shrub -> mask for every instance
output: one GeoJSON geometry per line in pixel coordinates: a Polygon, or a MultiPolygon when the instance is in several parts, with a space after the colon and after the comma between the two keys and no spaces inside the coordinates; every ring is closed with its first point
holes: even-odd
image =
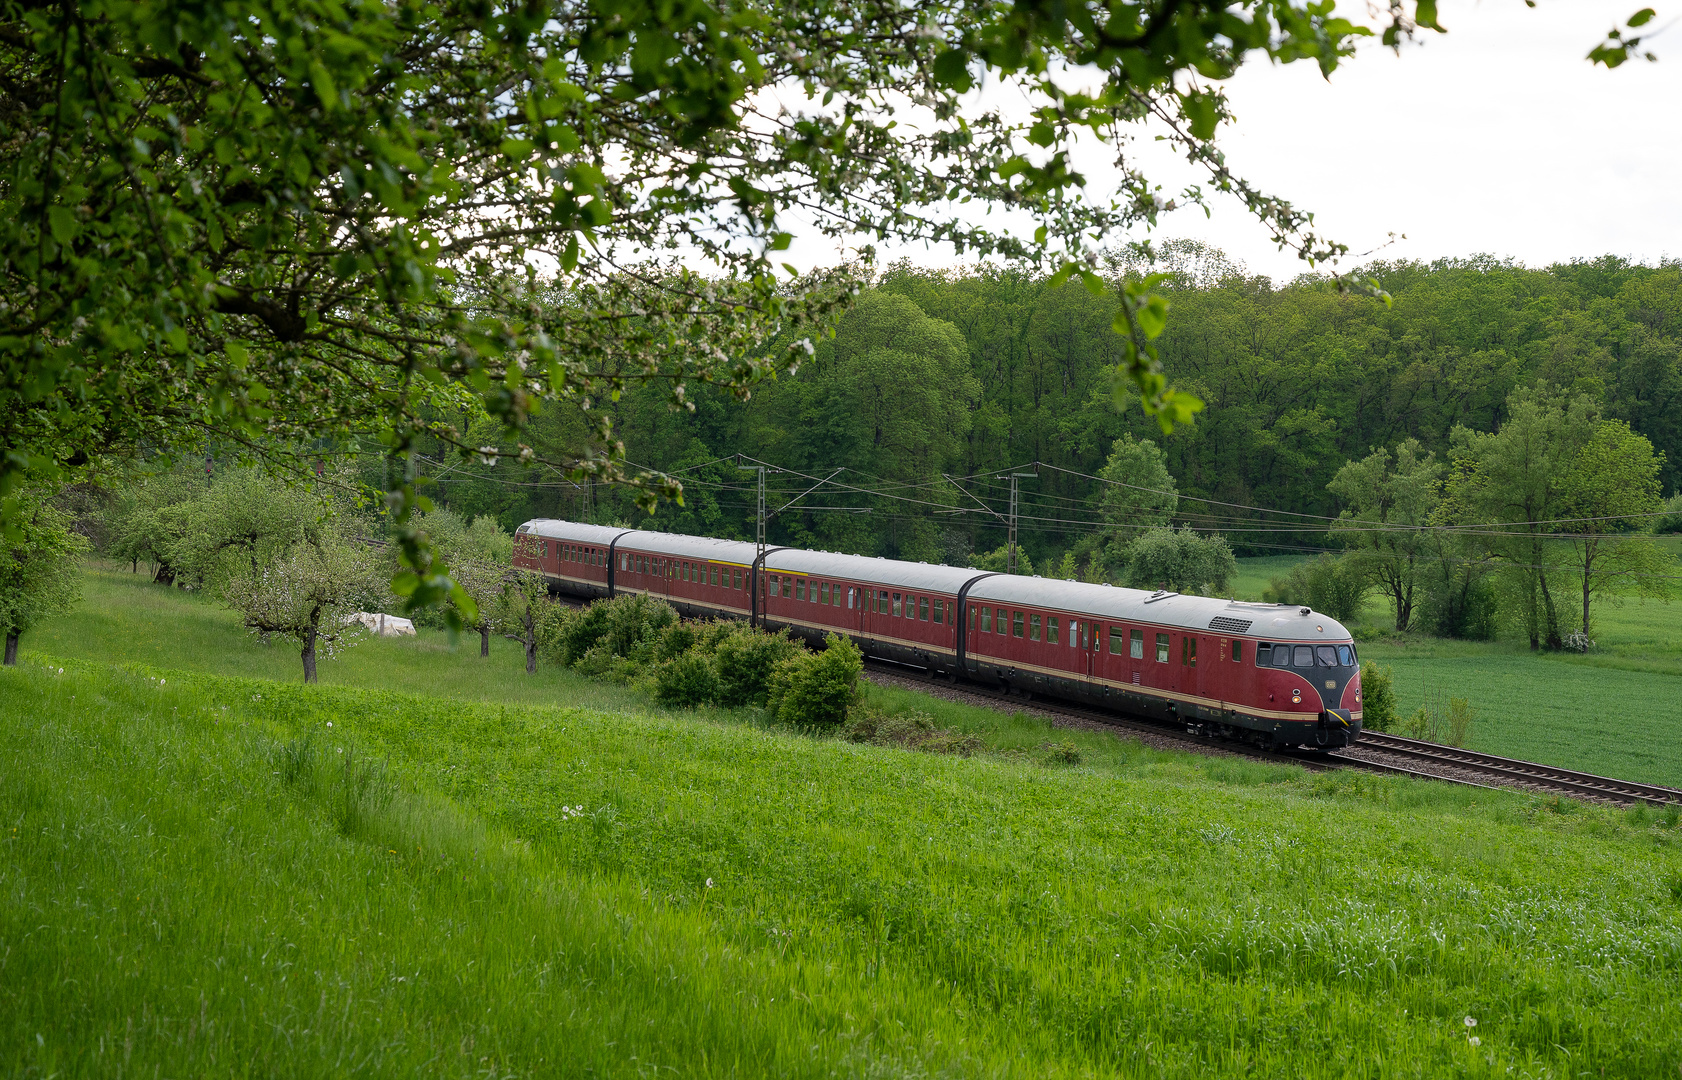
{"type": "Polygon", "coordinates": [[[831,634],[826,636],[826,647],[821,653],[796,655],[779,662],[773,669],[768,685],[767,704],[773,717],[785,723],[804,728],[833,728],[845,723],[849,709],[858,698],[857,678],[862,669],[862,654],[850,640],[831,634]]]}
{"type": "Polygon", "coordinates": [[[698,636],[694,627],[690,624],[676,622],[661,631],[655,651],[658,660],[663,662],[673,660],[688,652],[696,645],[698,636]]]}
{"type": "Polygon", "coordinates": [[[1390,732],[1398,721],[1392,669],[1367,660],[1362,666],[1360,675],[1363,712],[1363,727],[1380,732],[1390,732]]]}
{"type": "Polygon", "coordinates": [[[1348,556],[1338,557],[1323,553],[1319,558],[1295,566],[1285,578],[1273,580],[1262,595],[1265,602],[1308,606],[1341,622],[1348,623],[1358,617],[1370,584],[1366,573],[1357,560],[1348,556]]]}
{"type": "Polygon", "coordinates": [[[1081,763],[1082,759],[1081,751],[1075,744],[1065,741],[1044,744],[1043,749],[1048,752],[1048,761],[1052,764],[1073,766],[1081,763]]]}
{"type": "Polygon", "coordinates": [[[1653,532],[1661,534],[1682,533],[1682,492],[1678,492],[1665,501],[1662,508],[1663,516],[1654,519],[1653,532]]]}
{"type": "Polygon", "coordinates": [[[977,735],[938,728],[932,716],[920,711],[894,714],[882,712],[869,706],[859,705],[849,710],[841,735],[854,742],[916,750],[923,752],[950,754],[967,757],[979,752],[985,746],[977,735]]]}
{"type": "Polygon", "coordinates": [[[1447,732],[1446,741],[1448,745],[1463,749],[1468,741],[1470,729],[1475,718],[1475,711],[1471,707],[1468,700],[1463,698],[1450,698],[1446,720],[1447,732]]]}
{"type": "Polygon", "coordinates": [[[655,698],[663,705],[693,708],[712,702],[716,697],[718,686],[717,678],[707,658],[698,651],[691,650],[659,666],[655,674],[655,698]]]}
{"type": "Polygon", "coordinates": [[[678,622],[677,612],[668,602],[642,595],[631,595],[592,605],[604,608],[607,613],[606,643],[615,655],[621,657],[632,656],[648,643],[657,640],[666,629],[678,622]]]}
{"type": "Polygon", "coordinates": [[[545,635],[546,651],[552,653],[552,659],[566,666],[574,665],[606,636],[609,628],[609,604],[596,603],[581,609],[568,610],[561,614],[552,632],[545,635]]]}
{"type": "Polygon", "coordinates": [[[734,631],[718,641],[714,651],[714,664],[718,682],[718,702],[729,707],[764,705],[772,671],[779,663],[800,653],[801,647],[783,633],[773,634],[737,624],[734,631]]]}

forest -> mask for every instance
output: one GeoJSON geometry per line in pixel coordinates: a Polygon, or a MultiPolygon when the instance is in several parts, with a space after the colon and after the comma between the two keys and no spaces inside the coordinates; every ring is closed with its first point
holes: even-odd
{"type": "MultiPolygon", "coordinates": [[[[1536,269],[1490,258],[1373,264],[1362,270],[1392,297],[1389,305],[1309,275],[1283,285],[1244,273],[1216,250],[1184,242],[1165,249],[1161,289],[1171,306],[1159,350],[1170,379],[1206,403],[1197,418],[1167,434],[1116,391],[1115,290],[1098,295],[1077,282],[1051,288],[1044,276],[988,266],[958,271],[923,271],[903,262],[888,267],[799,371],[756,387],[748,401],[703,385],[686,387],[687,409],[671,407],[666,387],[648,386],[605,406],[631,462],[675,474],[684,484],[683,503],[662,505],[650,518],[615,490],[582,486],[510,463],[433,469],[437,498],[464,515],[494,513],[508,528],[532,516],[554,515],[698,534],[753,536],[756,474],[740,470],[735,454],[788,471],[768,475],[768,512],[815,488],[769,522],[771,541],[931,561],[980,562],[1004,544],[1010,472],[1035,474],[1020,479],[1020,540],[1027,567],[1051,571],[1071,560],[1084,568],[1138,519],[1106,510],[1119,481],[1178,494],[1147,516],[1222,536],[1238,556],[1339,550],[1327,523],[1353,505],[1333,484],[1344,465],[1414,442],[1442,479],[1476,433],[1495,433],[1507,422],[1518,391],[1572,403],[1592,422],[1619,422],[1650,443],[1657,495],[1675,498],[1682,475],[1682,265],[1644,266],[1611,256],[1536,269]],[[1142,460],[1117,460],[1118,440],[1154,444],[1142,460]],[[1149,484],[1140,479],[1154,457],[1167,471],[1149,484]]],[[[581,419],[569,426],[539,417],[537,434],[558,444],[583,436],[581,419]]]]}

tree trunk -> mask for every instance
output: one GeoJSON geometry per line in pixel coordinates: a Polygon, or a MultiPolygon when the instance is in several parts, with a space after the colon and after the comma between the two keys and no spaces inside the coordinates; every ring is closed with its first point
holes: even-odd
{"type": "Polygon", "coordinates": [[[12,667],[17,665],[17,658],[19,635],[16,631],[8,631],[6,634],[4,652],[4,666],[12,667]]]}
{"type": "Polygon", "coordinates": [[[316,647],[320,608],[312,610],[310,621],[304,631],[304,643],[301,655],[304,671],[304,681],[308,684],[315,684],[317,680],[316,659],[316,647]]]}
{"type": "Polygon", "coordinates": [[[1538,572],[1545,607],[1545,639],[1547,647],[1551,650],[1563,649],[1563,641],[1559,630],[1558,611],[1547,584],[1545,573],[1538,572]]]}
{"type": "Polygon", "coordinates": [[[533,609],[529,605],[522,617],[524,632],[523,643],[525,647],[526,659],[526,672],[534,675],[536,668],[536,654],[535,621],[533,609]]]}
{"type": "Polygon", "coordinates": [[[153,582],[173,587],[175,580],[175,573],[173,569],[167,562],[160,560],[157,565],[157,569],[153,577],[153,582]]]}
{"type": "Polygon", "coordinates": [[[488,657],[489,653],[489,646],[490,628],[488,623],[481,623],[480,627],[481,641],[481,658],[488,657]]]}
{"type": "Polygon", "coordinates": [[[1595,559],[1594,543],[1592,539],[1584,540],[1583,559],[1582,588],[1582,632],[1585,638],[1589,635],[1590,625],[1590,608],[1592,564],[1595,559]]]}

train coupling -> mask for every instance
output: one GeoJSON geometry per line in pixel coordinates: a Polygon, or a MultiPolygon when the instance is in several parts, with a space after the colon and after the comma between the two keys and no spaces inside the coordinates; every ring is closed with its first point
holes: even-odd
{"type": "Polygon", "coordinates": [[[1351,711],[1346,709],[1328,709],[1320,714],[1320,720],[1316,734],[1316,743],[1323,747],[1340,747],[1354,744],[1361,729],[1360,721],[1353,719],[1351,711]]]}

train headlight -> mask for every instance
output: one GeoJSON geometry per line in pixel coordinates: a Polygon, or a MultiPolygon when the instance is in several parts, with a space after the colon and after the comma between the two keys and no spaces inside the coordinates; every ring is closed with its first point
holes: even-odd
{"type": "Polygon", "coordinates": [[[1291,695],[1291,700],[1293,704],[1300,704],[1302,700],[1302,693],[1300,689],[1293,689],[1291,695]]]}

